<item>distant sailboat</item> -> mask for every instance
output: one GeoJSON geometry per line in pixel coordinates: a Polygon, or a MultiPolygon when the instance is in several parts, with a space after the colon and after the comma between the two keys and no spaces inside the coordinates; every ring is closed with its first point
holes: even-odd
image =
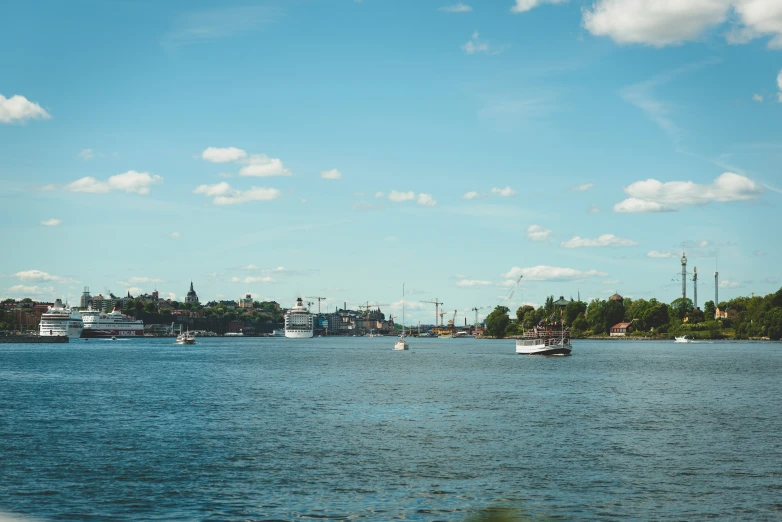
{"type": "Polygon", "coordinates": [[[409,346],[405,339],[405,327],[404,325],[405,321],[404,317],[405,305],[404,295],[405,297],[404,286],[403,282],[403,298],[402,302],[403,306],[402,329],[402,333],[394,345],[394,350],[408,350],[409,346]]]}

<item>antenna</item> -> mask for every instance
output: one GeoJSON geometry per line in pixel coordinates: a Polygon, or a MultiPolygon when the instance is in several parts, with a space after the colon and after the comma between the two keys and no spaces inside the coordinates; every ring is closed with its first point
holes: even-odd
{"type": "MultiPolygon", "coordinates": [[[[682,299],[686,299],[686,271],[687,259],[683,248],[682,258],[681,256],[682,273],[681,277],[682,283],[682,299]]],[[[683,246],[684,248],[684,243],[683,246]]]]}

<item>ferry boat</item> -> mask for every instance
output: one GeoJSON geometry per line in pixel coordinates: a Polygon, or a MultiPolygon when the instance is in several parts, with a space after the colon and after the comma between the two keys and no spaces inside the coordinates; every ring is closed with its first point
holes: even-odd
{"type": "Polygon", "coordinates": [[[90,305],[88,309],[81,312],[84,324],[84,329],[82,333],[82,338],[101,338],[124,337],[142,337],[144,332],[143,320],[136,320],[122,313],[119,309],[119,304],[117,304],[111,313],[106,313],[99,310],[93,310],[90,305]]]}
{"type": "Polygon", "coordinates": [[[566,356],[571,354],[572,347],[569,335],[569,329],[555,323],[554,325],[549,325],[539,326],[524,332],[523,339],[516,339],[516,353],[526,355],[555,355],[566,356]]]}
{"type": "Polygon", "coordinates": [[[195,344],[195,334],[188,331],[186,332],[180,332],[176,339],[176,344],[195,344]]]}
{"type": "Polygon", "coordinates": [[[285,338],[312,338],[314,333],[313,323],[314,324],[312,315],[303,303],[302,298],[297,298],[296,306],[292,308],[286,313],[284,318],[285,334],[285,338]]]}
{"type": "Polygon", "coordinates": [[[55,303],[51,306],[42,314],[39,329],[39,335],[43,337],[66,336],[70,339],[78,338],[82,335],[83,327],[83,321],[82,317],[77,310],[72,309],[67,304],[63,305],[61,299],[56,299],[55,303]]]}

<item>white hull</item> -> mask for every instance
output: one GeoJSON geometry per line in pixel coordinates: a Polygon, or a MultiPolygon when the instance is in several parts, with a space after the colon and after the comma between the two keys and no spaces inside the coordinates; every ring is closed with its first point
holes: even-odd
{"type": "Polygon", "coordinates": [[[401,339],[396,342],[394,346],[394,350],[406,350],[410,349],[408,344],[404,339],[401,339]]]}
{"type": "Polygon", "coordinates": [[[686,336],[682,337],[675,337],[675,343],[688,343],[692,342],[692,340],[687,338],[686,336]]]}
{"type": "Polygon", "coordinates": [[[43,337],[56,336],[66,336],[70,339],[79,339],[82,333],[82,326],[72,326],[70,321],[61,325],[52,326],[51,328],[45,328],[41,327],[38,334],[43,337]]]}
{"type": "Polygon", "coordinates": [[[538,339],[533,341],[523,340],[517,340],[516,345],[516,353],[523,355],[568,355],[572,352],[572,347],[568,341],[563,342],[561,341],[546,344],[545,339],[538,339]]]}
{"type": "Polygon", "coordinates": [[[285,338],[312,338],[314,334],[313,335],[313,331],[293,331],[285,330],[285,338]]]}

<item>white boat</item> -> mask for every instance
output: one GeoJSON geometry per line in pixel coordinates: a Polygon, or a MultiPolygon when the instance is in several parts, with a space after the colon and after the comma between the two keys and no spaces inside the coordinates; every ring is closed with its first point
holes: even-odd
{"type": "Polygon", "coordinates": [[[285,333],[284,329],[282,330],[273,330],[271,337],[285,337],[285,333]]]}
{"type": "Polygon", "coordinates": [[[404,298],[405,294],[404,289],[404,283],[403,286],[403,291],[402,310],[403,314],[402,321],[402,333],[397,340],[394,345],[394,350],[408,350],[409,346],[405,338],[405,328],[404,324],[405,302],[404,298]]]}
{"type": "Polygon", "coordinates": [[[179,334],[176,339],[176,344],[195,344],[195,334],[190,332],[188,331],[179,334]]]}
{"type": "Polygon", "coordinates": [[[101,338],[124,337],[143,337],[144,325],[142,320],[136,320],[122,313],[119,309],[119,304],[117,304],[111,313],[106,313],[99,310],[93,310],[90,304],[86,310],[81,312],[84,325],[84,329],[82,333],[82,338],[101,338]]]}
{"type": "Polygon", "coordinates": [[[51,306],[42,314],[39,329],[39,335],[44,337],[55,336],[66,336],[70,339],[80,338],[83,330],[83,322],[82,317],[79,312],[70,308],[67,304],[63,305],[61,299],[56,299],[55,303],[51,306]]]}
{"type": "Polygon", "coordinates": [[[285,330],[285,338],[312,338],[314,331],[313,327],[314,323],[312,315],[304,305],[301,298],[297,298],[296,306],[292,308],[286,313],[284,318],[285,330]]]}
{"type": "Polygon", "coordinates": [[[567,328],[543,326],[531,329],[524,332],[524,338],[516,340],[516,353],[526,355],[571,355],[572,347],[567,328]]]}
{"type": "Polygon", "coordinates": [[[686,334],[685,336],[675,337],[675,343],[688,343],[693,342],[692,339],[687,338],[686,334]]]}
{"type": "Polygon", "coordinates": [[[243,332],[241,331],[239,332],[228,332],[224,334],[224,336],[231,337],[238,337],[243,336],[243,332]]]}

